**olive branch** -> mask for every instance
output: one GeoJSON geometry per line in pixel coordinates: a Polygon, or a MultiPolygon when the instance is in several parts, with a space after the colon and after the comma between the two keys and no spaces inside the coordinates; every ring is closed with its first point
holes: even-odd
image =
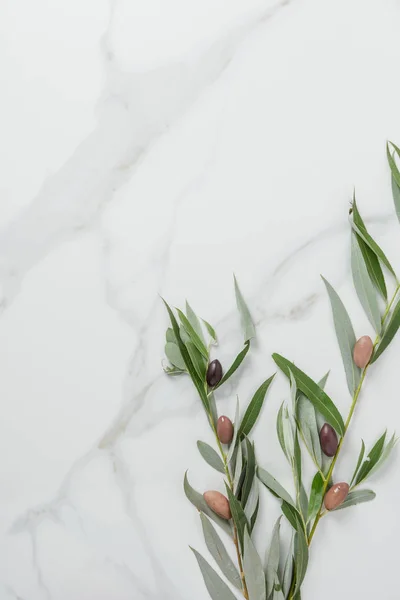
{"type": "MultiPolygon", "coordinates": [[[[301,589],[308,567],[310,546],[321,518],[336,511],[373,500],[376,495],[371,489],[359,489],[387,460],[397,442],[395,434],[389,439],[386,432],[381,435],[366,455],[366,447],[363,440],[352,476],[346,481],[334,482],[335,468],[369,370],[390,345],[400,326],[400,282],[386,255],[370,234],[362,218],[354,195],[349,217],[351,237],[351,266],[354,286],[361,305],[376,334],[375,341],[365,335],[357,339],[348,313],[338,294],[327,280],[323,279],[331,304],[333,320],[351,399],[349,411],[345,421],[325,389],[329,372],[318,383],[291,361],[279,354],[272,354],[273,360],[290,382],[290,401],[282,403],[277,416],[277,437],[293,473],[294,493],[293,497],[273,475],[258,465],[250,434],[259,416],[274,375],[266,379],[257,389],[241,418],[238,399],[234,421],[224,415],[219,416],[215,397],[218,389],[237,371],[248,353],[255,331],[248,307],[234,278],[235,294],[244,336],[244,346],[224,374],[220,361],[210,359],[213,348],[217,343],[216,331],[208,322],[199,318],[187,302],[185,312],[178,309],[174,312],[164,300],[172,324],[166,334],[165,352],[170,365],[163,368],[168,375],[189,375],[200,398],[215,439],[216,450],[202,440],[197,442],[199,451],[206,462],[224,476],[225,493],[211,489],[202,494],[191,486],[186,473],[184,479],[184,490],[187,497],[199,512],[206,545],[223,577],[192,547],[211,600],[235,600],[234,588],[247,600],[301,600],[301,589]],[[290,546],[282,552],[280,536],[281,516],[273,528],[267,560],[264,565],[252,540],[252,533],[256,524],[259,506],[259,481],[281,502],[281,511],[293,530],[290,546]],[[315,472],[308,493],[303,482],[302,465],[304,452],[308,455],[315,472]],[[235,562],[213,523],[221,529],[226,539],[232,543],[236,556],[235,562]]],[[[394,143],[387,143],[387,156],[391,174],[393,198],[397,216],[400,222],[400,172],[396,161],[400,159],[400,150],[394,143]]]]}

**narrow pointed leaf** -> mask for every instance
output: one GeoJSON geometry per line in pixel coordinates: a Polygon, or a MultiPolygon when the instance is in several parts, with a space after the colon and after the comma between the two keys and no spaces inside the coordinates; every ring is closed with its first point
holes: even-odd
{"type": "Polygon", "coordinates": [[[335,511],[339,510],[353,506],[357,504],[369,502],[373,500],[377,496],[374,492],[370,490],[355,490],[357,491],[350,492],[347,497],[345,501],[335,509],[335,511]]]}
{"type": "Polygon", "coordinates": [[[289,371],[291,371],[296,379],[297,385],[300,391],[311,401],[315,408],[336,431],[342,436],[344,432],[344,422],[338,410],[330,398],[321,387],[291,362],[282,356],[276,353],[272,355],[275,362],[285,375],[289,376],[289,371]]]}
{"type": "Polygon", "coordinates": [[[400,187],[397,182],[394,176],[392,175],[391,179],[392,193],[394,203],[397,217],[400,222],[400,187]]]}
{"type": "Polygon", "coordinates": [[[191,548],[195,556],[201,571],[208,592],[212,600],[236,600],[236,598],[227,585],[216,572],[200,554],[195,549],[191,548]]]}
{"type": "Polygon", "coordinates": [[[265,470],[258,466],[257,471],[257,475],[260,481],[277,497],[283,500],[294,507],[295,507],[295,503],[289,494],[273,476],[265,470]]]}
{"type": "Polygon", "coordinates": [[[389,457],[392,451],[396,445],[398,441],[398,438],[396,438],[395,434],[394,434],[384,449],[380,457],[376,463],[372,468],[369,473],[368,477],[370,477],[380,468],[381,468],[386,461],[389,457]]]}
{"type": "Polygon", "coordinates": [[[215,529],[206,516],[202,513],[200,513],[200,517],[205,541],[208,549],[210,553],[227,579],[237,588],[241,590],[242,588],[241,579],[238,571],[227,551],[223,543],[215,529]]]}
{"type": "Polygon", "coordinates": [[[354,233],[365,263],[369,275],[375,287],[379,292],[385,301],[387,301],[387,290],[384,275],[378,258],[376,255],[360,236],[354,233]]]}
{"type": "Polygon", "coordinates": [[[240,315],[241,321],[244,337],[244,341],[247,342],[251,339],[255,337],[255,329],[251,317],[249,310],[240,290],[235,275],[234,278],[234,283],[237,306],[240,315]]]}
{"type": "Polygon", "coordinates": [[[205,359],[208,361],[208,353],[207,349],[205,345],[193,327],[184,313],[180,309],[176,309],[180,318],[182,325],[193,343],[205,359]]]}
{"type": "Polygon", "coordinates": [[[306,491],[303,484],[302,483],[300,487],[299,498],[299,508],[303,516],[305,522],[307,518],[309,502],[306,491]]]}
{"type": "Polygon", "coordinates": [[[233,519],[237,529],[240,545],[243,551],[244,533],[246,527],[249,528],[249,523],[242,507],[240,503],[235,496],[227,484],[225,484],[229,502],[233,519]]]}
{"type": "Polygon", "coordinates": [[[298,509],[287,503],[287,502],[283,501],[281,507],[283,513],[289,522],[296,531],[301,532],[305,536],[305,526],[302,518],[298,509]]]}
{"type": "Polygon", "coordinates": [[[382,250],[379,246],[368,233],[365,229],[362,229],[356,225],[353,220],[351,223],[353,229],[361,238],[371,249],[377,256],[395,278],[397,277],[394,270],[386,256],[382,250]]]}
{"type": "Polygon", "coordinates": [[[163,300],[168,312],[179,349],[185,364],[187,370],[198,392],[207,413],[209,413],[209,404],[207,395],[205,388],[194,367],[186,347],[181,337],[178,323],[171,309],[165,300],[163,300]]]}
{"type": "Polygon", "coordinates": [[[294,592],[293,597],[299,591],[304,579],[307,570],[309,557],[308,546],[305,538],[303,534],[299,532],[296,534],[295,543],[295,559],[296,579],[296,583],[294,592]]]}
{"type": "Polygon", "coordinates": [[[287,407],[285,405],[283,412],[283,431],[284,445],[286,449],[287,458],[291,466],[293,467],[294,463],[295,444],[294,440],[293,425],[292,420],[287,407]]]}
{"type": "Polygon", "coordinates": [[[379,460],[383,452],[386,436],[386,431],[378,440],[373,447],[369,453],[367,459],[363,463],[357,475],[356,480],[357,485],[368,477],[369,473],[379,460]]]}
{"type": "Polygon", "coordinates": [[[246,342],[244,347],[240,353],[237,356],[232,364],[228,370],[223,376],[220,382],[215,386],[214,390],[220,387],[233,375],[242,363],[250,348],[250,342],[246,342]]]}
{"type": "Polygon", "coordinates": [[[229,521],[225,520],[221,518],[209,508],[202,495],[193,488],[190,484],[187,477],[187,473],[185,473],[184,482],[184,488],[185,494],[189,501],[196,507],[198,511],[202,512],[205,514],[223,529],[228,535],[232,537],[232,529],[229,521]]]}
{"type": "Polygon", "coordinates": [[[209,322],[208,322],[204,319],[202,319],[203,322],[207,330],[207,331],[212,339],[214,345],[216,345],[218,344],[218,340],[217,335],[214,328],[211,326],[209,322]]]}
{"type": "Polygon", "coordinates": [[[354,286],[361,304],[371,324],[377,333],[379,333],[381,329],[381,317],[376,294],[360,249],[355,233],[353,232],[351,236],[351,262],[354,286]]]}
{"type": "Polygon", "coordinates": [[[186,313],[188,320],[204,345],[205,345],[205,340],[200,320],[199,319],[187,301],[186,302],[186,313]]]}
{"type": "Polygon", "coordinates": [[[237,397],[236,409],[235,413],[234,426],[234,433],[233,438],[230,445],[227,457],[227,461],[229,464],[231,460],[235,450],[238,439],[239,425],[239,400],[237,397]]]}
{"type": "Polygon", "coordinates": [[[284,427],[283,423],[284,419],[284,410],[285,402],[282,402],[281,406],[278,412],[277,419],[277,424],[276,424],[278,439],[281,447],[286,457],[288,458],[288,454],[286,448],[284,436],[284,427]]]}
{"type": "Polygon", "coordinates": [[[309,504],[308,509],[307,522],[311,522],[317,515],[319,511],[322,504],[323,497],[323,493],[324,481],[320,473],[318,471],[313,479],[310,496],[309,504]]]}
{"type": "Polygon", "coordinates": [[[240,425],[238,434],[240,439],[240,436],[244,435],[248,436],[256,421],[259,415],[265,399],[267,391],[271,383],[274,378],[275,374],[274,374],[263,383],[258,389],[255,393],[245,413],[240,425]]]}
{"type": "Polygon", "coordinates": [[[187,349],[193,365],[200,380],[205,382],[207,364],[205,360],[197,348],[192,342],[188,341],[186,344],[187,349]]]}
{"type": "Polygon", "coordinates": [[[278,576],[279,563],[280,557],[280,528],[281,516],[276,522],[273,529],[266,564],[267,595],[268,599],[272,593],[274,589],[275,582],[278,576]]]}
{"type": "Polygon", "coordinates": [[[351,487],[353,483],[361,465],[362,461],[364,457],[365,451],[365,444],[363,439],[362,442],[361,449],[360,451],[357,462],[355,470],[350,483],[350,487],[351,487]]]}
{"type": "Polygon", "coordinates": [[[360,379],[361,371],[355,364],[353,360],[353,351],[356,340],[355,334],[348,314],[340,298],[328,281],[322,278],[325,284],[330,299],[335,329],[340,350],[345,370],[348,387],[351,395],[353,395],[360,379]]]}
{"type": "Polygon", "coordinates": [[[382,338],[373,355],[371,361],[371,363],[375,362],[383,352],[384,352],[391,342],[396,334],[400,326],[400,299],[394,309],[389,322],[385,328],[383,333],[382,338]]]}
{"type": "Polygon", "coordinates": [[[316,415],[314,407],[308,399],[302,394],[300,394],[298,399],[297,408],[297,423],[305,444],[312,455],[316,463],[320,466],[322,462],[321,452],[318,428],[316,415]]]}
{"type": "Polygon", "coordinates": [[[250,537],[248,530],[246,529],[244,533],[244,549],[243,564],[247,588],[248,588],[249,600],[265,600],[266,596],[266,592],[265,577],[260,557],[250,537]]]}
{"type": "Polygon", "coordinates": [[[214,393],[212,392],[208,394],[208,401],[210,409],[210,412],[213,423],[215,429],[217,428],[218,414],[214,393]]]}
{"type": "Polygon", "coordinates": [[[225,474],[225,469],[222,460],[215,450],[211,446],[206,443],[201,441],[197,441],[197,446],[199,451],[201,455],[208,464],[215,469],[221,473],[225,474]]]}
{"type": "Polygon", "coordinates": [[[285,597],[286,598],[290,590],[292,579],[294,563],[293,559],[294,541],[294,535],[293,533],[291,540],[287,556],[285,563],[284,568],[282,579],[282,590],[285,597]]]}
{"type": "Polygon", "coordinates": [[[259,508],[259,500],[258,498],[257,503],[255,509],[251,517],[250,522],[250,531],[252,532],[256,522],[258,514],[259,508]]]}
{"type": "Polygon", "coordinates": [[[245,479],[243,485],[241,496],[241,505],[245,508],[250,493],[254,478],[255,478],[256,464],[254,449],[253,445],[249,441],[246,436],[245,440],[247,451],[247,462],[245,479]]]}
{"type": "Polygon", "coordinates": [[[254,477],[251,489],[244,509],[246,515],[250,523],[259,502],[259,487],[258,478],[254,477]]]}
{"type": "Polygon", "coordinates": [[[395,277],[397,277],[389,261],[383,251],[371,236],[370,236],[358,210],[358,207],[354,196],[352,208],[353,208],[353,218],[351,222],[352,228],[359,236],[370,248],[391,273],[395,277]]]}
{"type": "MultiPolygon", "coordinates": [[[[396,184],[400,187],[400,172],[397,166],[393,155],[391,154],[390,149],[389,143],[392,145],[399,157],[400,155],[399,148],[392,142],[388,142],[386,147],[387,153],[387,157],[389,165],[391,170],[392,176],[396,184]]],[[[397,210],[397,205],[396,207],[396,212],[397,210]]]]}
{"type": "Polygon", "coordinates": [[[239,445],[236,460],[234,475],[234,491],[237,496],[237,492],[239,483],[243,469],[244,464],[243,463],[242,450],[241,445],[239,445]]]}

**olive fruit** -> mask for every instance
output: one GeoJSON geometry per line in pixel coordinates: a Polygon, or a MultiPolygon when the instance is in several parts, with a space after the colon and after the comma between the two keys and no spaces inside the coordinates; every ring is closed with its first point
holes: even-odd
{"type": "Polygon", "coordinates": [[[231,512],[229,502],[227,498],[222,494],[220,492],[211,490],[204,493],[203,496],[206,503],[209,507],[214,512],[222,518],[226,520],[231,519],[231,512]]]}
{"type": "Polygon", "coordinates": [[[214,387],[221,381],[223,373],[222,372],[222,366],[218,359],[214,359],[208,366],[206,377],[207,383],[210,387],[214,387]]]}
{"type": "Polygon", "coordinates": [[[338,438],[335,430],[329,424],[325,423],[321,429],[319,435],[321,448],[324,454],[329,457],[333,457],[335,455],[338,445],[338,438]]]}
{"type": "Polygon", "coordinates": [[[332,486],[326,494],[325,493],[324,502],[325,508],[329,511],[336,509],[339,506],[345,501],[348,495],[349,491],[349,486],[346,482],[342,482],[332,486]]]}
{"type": "Polygon", "coordinates": [[[228,417],[224,416],[220,416],[217,422],[217,434],[220,441],[224,444],[228,444],[232,441],[234,429],[231,421],[228,417]]]}
{"type": "Polygon", "coordinates": [[[365,368],[369,362],[371,358],[373,351],[373,344],[372,339],[368,336],[363,336],[359,338],[354,347],[353,354],[354,363],[360,368],[365,368]]]}

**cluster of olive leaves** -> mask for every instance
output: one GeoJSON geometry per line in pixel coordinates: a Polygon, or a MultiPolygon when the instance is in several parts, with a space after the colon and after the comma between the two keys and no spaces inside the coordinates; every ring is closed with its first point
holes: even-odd
{"type": "MultiPolygon", "coordinates": [[[[400,326],[400,282],[386,255],[369,233],[359,211],[354,196],[350,213],[351,245],[351,263],[354,286],[360,302],[377,335],[363,366],[357,366],[353,353],[357,340],[349,315],[334,288],[324,279],[331,305],[334,324],[352,401],[346,421],[324,389],[329,372],[317,383],[290,361],[278,354],[273,354],[274,361],[290,382],[291,401],[282,404],[277,417],[277,431],[279,442],[293,473],[294,493],[293,498],[271,474],[257,465],[254,448],[249,435],[260,413],[273,376],[269,378],[257,389],[241,419],[237,401],[232,441],[225,448],[218,436],[218,414],[214,394],[238,369],[248,353],[255,332],[249,311],[235,279],[235,293],[244,333],[244,347],[216,385],[211,387],[207,382],[211,348],[218,342],[215,330],[209,323],[199,318],[187,303],[185,313],[177,309],[178,318],[165,302],[172,325],[166,332],[166,355],[171,365],[163,369],[170,375],[189,374],[202,402],[211,428],[215,436],[218,452],[200,440],[197,447],[206,462],[225,476],[225,483],[231,518],[222,518],[190,484],[185,474],[184,487],[187,498],[199,511],[206,545],[225,578],[249,600],[300,600],[302,584],[308,567],[309,547],[320,519],[329,512],[324,505],[328,492],[334,487],[334,468],[350,423],[369,367],[376,362],[392,341],[400,326]],[[268,557],[264,566],[251,538],[259,508],[258,481],[265,485],[281,502],[281,510],[293,529],[292,541],[286,552],[281,552],[280,519],[276,523],[272,533],[268,557]],[[302,451],[307,453],[316,470],[308,494],[302,482],[302,451]],[[321,428],[330,427],[337,441],[334,453],[328,457],[323,451],[321,428]],[[234,543],[237,559],[236,567],[211,521],[220,527],[234,543]],[[286,556],[282,565],[281,554],[286,556]]],[[[394,435],[388,440],[385,432],[367,453],[363,440],[353,474],[344,485],[347,492],[342,502],[332,510],[338,511],[376,498],[373,490],[358,488],[379,469],[389,456],[397,441],[394,435]]],[[[211,600],[235,600],[236,596],[222,578],[197,551],[192,549],[200,567],[211,600]]],[[[400,158],[400,150],[395,144],[387,145],[387,155],[391,173],[393,197],[397,215],[400,222],[400,173],[395,158],[400,158]]]]}

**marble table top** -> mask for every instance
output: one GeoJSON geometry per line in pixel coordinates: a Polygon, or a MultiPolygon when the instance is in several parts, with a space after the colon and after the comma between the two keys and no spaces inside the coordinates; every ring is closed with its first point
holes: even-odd
{"type": "MultiPolygon", "coordinates": [[[[221,343],[214,354],[226,365],[242,345],[231,275],[236,273],[257,327],[257,342],[244,369],[217,396],[219,411],[233,417],[236,394],[246,403],[257,386],[275,370],[270,353],[280,351],[316,377],[331,369],[328,391],[345,415],[350,402],[321,272],[336,287],[350,312],[357,335],[373,334],[353,289],[350,267],[348,211],[354,188],[367,225],[400,271],[400,227],[393,208],[385,149],[386,138],[400,142],[399,26],[400,6],[397,1],[339,0],[330,3],[317,0],[68,0],[5,0],[0,8],[1,73],[0,200],[0,600],[206,600],[208,596],[189,545],[206,554],[198,516],[184,496],[181,482],[187,468],[194,487],[222,489],[221,477],[204,464],[196,448],[196,440],[211,441],[204,413],[187,378],[167,378],[161,370],[167,316],[158,295],[181,307],[187,297],[195,309],[217,327],[221,343]]],[[[371,599],[398,600],[398,562],[400,471],[395,457],[369,484],[378,493],[375,501],[324,519],[316,536],[302,600],[371,599]]],[[[370,374],[337,470],[344,480],[354,465],[362,436],[369,445],[386,429],[400,431],[397,339],[370,374]]],[[[260,464],[276,474],[290,488],[290,473],[276,439],[275,420],[278,407],[289,391],[281,374],[274,383],[254,434],[260,464]]],[[[263,555],[280,506],[265,490],[255,542],[263,555]]]]}

